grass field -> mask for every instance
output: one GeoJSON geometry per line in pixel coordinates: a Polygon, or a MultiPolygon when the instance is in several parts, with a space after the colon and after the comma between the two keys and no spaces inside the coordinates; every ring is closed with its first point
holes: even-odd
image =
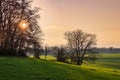
{"type": "Polygon", "coordinates": [[[105,53],[107,54],[101,54],[101,59],[97,60],[97,63],[95,64],[102,66],[103,67],[110,68],[114,69],[112,68],[116,69],[120,69],[120,54],[119,53],[109,54],[105,53]]]}
{"type": "MultiPolygon", "coordinates": [[[[54,61],[49,61],[52,59],[54,59],[54,57],[50,56],[47,57],[47,61],[45,60],[40,60],[29,58],[20,58],[0,57],[0,80],[120,80],[120,56],[119,54],[115,54],[117,55],[113,57],[114,54],[103,54],[100,60],[97,61],[96,64],[84,64],[81,66],[74,65],[62,63],[54,61]]],[[[41,56],[42,59],[44,59],[44,56],[41,56]]]]}

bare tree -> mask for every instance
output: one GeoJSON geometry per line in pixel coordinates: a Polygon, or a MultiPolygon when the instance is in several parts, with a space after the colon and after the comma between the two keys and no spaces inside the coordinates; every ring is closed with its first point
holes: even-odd
{"type": "Polygon", "coordinates": [[[76,30],[76,31],[69,32],[69,31],[65,33],[65,39],[67,40],[67,44],[70,51],[71,50],[73,58],[74,57],[76,57],[77,64],[80,65],[82,64],[85,57],[85,54],[89,53],[88,49],[89,49],[94,45],[96,44],[96,35],[92,34],[89,34],[84,32],[80,30],[76,30]]]}

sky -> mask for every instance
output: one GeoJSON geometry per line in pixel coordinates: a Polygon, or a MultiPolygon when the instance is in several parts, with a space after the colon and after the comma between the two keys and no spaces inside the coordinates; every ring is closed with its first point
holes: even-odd
{"type": "Polygon", "coordinates": [[[78,29],[80,29],[84,31],[92,34],[96,34],[98,39],[97,44],[98,47],[120,47],[120,0],[33,0],[33,4],[31,4],[35,7],[39,7],[41,8],[40,13],[39,11],[41,17],[39,22],[42,30],[45,35],[44,36],[44,44],[52,45],[57,45],[66,44],[66,40],[64,38],[64,33],[67,31],[72,31],[78,29]]]}

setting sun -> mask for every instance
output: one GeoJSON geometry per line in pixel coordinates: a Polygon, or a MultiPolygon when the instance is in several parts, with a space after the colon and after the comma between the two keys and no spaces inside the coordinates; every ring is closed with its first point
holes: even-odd
{"type": "Polygon", "coordinates": [[[27,21],[23,20],[21,22],[20,20],[19,26],[18,24],[19,29],[23,31],[27,30],[28,26],[29,28],[29,23],[27,21]]]}

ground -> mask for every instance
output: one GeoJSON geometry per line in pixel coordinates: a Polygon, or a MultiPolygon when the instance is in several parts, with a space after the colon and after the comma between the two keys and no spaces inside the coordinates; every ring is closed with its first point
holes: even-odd
{"type": "MultiPolygon", "coordinates": [[[[51,59],[55,59],[48,56],[47,59],[48,60],[41,60],[30,58],[24,58],[6,57],[0,57],[0,80],[120,80],[120,61],[120,54],[103,54],[100,60],[97,61],[96,64],[92,64],[88,63],[84,64],[81,66],[80,66],[69,64],[62,63],[54,61],[50,61],[51,59]]],[[[43,56],[41,56],[42,59],[45,57],[43,56]]]]}

